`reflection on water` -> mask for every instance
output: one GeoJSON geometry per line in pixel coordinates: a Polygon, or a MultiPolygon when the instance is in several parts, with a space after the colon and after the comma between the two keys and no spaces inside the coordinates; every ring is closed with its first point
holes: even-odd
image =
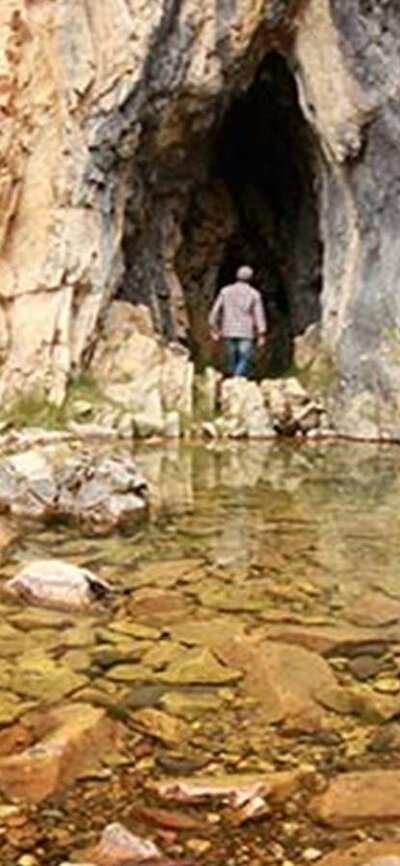
{"type": "Polygon", "coordinates": [[[396,585],[400,554],[397,543],[400,520],[399,507],[400,481],[397,469],[399,456],[397,447],[343,443],[327,446],[319,444],[297,446],[272,443],[248,444],[233,443],[222,447],[182,449],[174,445],[166,449],[143,449],[136,453],[137,463],[154,485],[157,516],[170,515],[174,529],[174,542],[169,537],[170,526],[165,528],[169,555],[189,546],[215,564],[246,565],[263,558],[267,549],[274,549],[289,556],[284,566],[296,574],[305,571],[334,591],[336,585],[345,593],[362,585],[396,585]]]}
{"type": "MultiPolygon", "coordinates": [[[[312,582],[316,590],[307,601],[308,615],[325,616],[330,620],[341,617],[350,600],[368,589],[381,588],[389,595],[398,596],[400,479],[397,469],[399,451],[396,447],[342,443],[328,446],[315,443],[301,446],[271,442],[251,445],[240,443],[209,447],[147,446],[136,449],[135,459],[151,485],[153,504],[150,524],[128,535],[94,539],[63,528],[43,528],[26,534],[13,546],[11,555],[3,555],[2,575],[14,574],[19,565],[34,558],[57,556],[94,569],[117,586],[135,589],[135,570],[146,563],[198,556],[206,569],[199,582],[203,591],[190,593],[200,607],[209,605],[204,591],[226,576],[231,582],[231,593],[226,605],[221,601],[220,608],[242,610],[257,621],[268,596],[270,582],[295,585],[300,580],[312,582]],[[251,590],[253,603],[246,606],[243,596],[244,585],[251,590]]],[[[288,616],[296,614],[287,598],[285,604],[288,616]]],[[[215,599],[210,606],[219,608],[215,599]]]]}
{"type": "MultiPolygon", "coordinates": [[[[357,625],[364,626],[379,591],[378,617],[392,616],[394,599],[400,599],[400,512],[399,452],[397,448],[346,443],[331,445],[270,442],[257,444],[233,443],[209,447],[143,446],[135,451],[136,462],[151,484],[153,505],[150,523],[129,534],[93,539],[59,526],[26,531],[2,554],[1,578],[12,576],[20,565],[35,558],[58,557],[89,568],[112,583],[117,591],[110,607],[66,623],[47,612],[25,609],[9,602],[1,604],[0,647],[0,689],[8,694],[9,717],[5,726],[19,719],[28,727],[36,724],[49,703],[49,686],[64,690],[63,699],[109,702],[128,716],[135,707],[155,704],[172,711],[186,700],[199,701],[188,672],[180,682],[176,664],[191,665],[195,648],[206,649],[207,666],[217,637],[254,631],[271,640],[294,641],[292,627],[301,624],[300,640],[309,640],[303,628],[327,627],[329,643],[334,625],[353,627],[355,602],[359,603],[357,625]],[[285,627],[284,637],[277,637],[274,628],[285,627]],[[134,626],[139,622],[146,627],[145,636],[134,626]],[[67,673],[74,671],[72,692],[67,673]]],[[[326,740],[288,738],[257,716],[239,680],[224,684],[220,663],[215,658],[216,680],[209,684],[203,670],[201,676],[201,699],[218,708],[195,719],[195,735],[190,747],[172,748],[173,760],[165,744],[146,746],[140,779],[165,771],[165,766],[211,766],[212,772],[273,770],[311,761],[327,774],[342,770],[343,755],[350,760],[362,760],[368,738],[376,734],[349,714],[342,719],[327,711],[326,740]]],[[[400,690],[399,661],[395,648],[400,636],[392,631],[381,654],[363,660],[372,699],[382,689],[400,690]]],[[[286,856],[290,860],[305,847],[305,838],[314,846],[317,829],[298,814],[289,840],[284,814],[277,839],[287,841],[286,856]]],[[[352,659],[341,658],[342,646],[337,659],[328,658],[332,671],[353,687],[355,676],[365,676],[352,659]]],[[[122,814],[118,799],[109,798],[105,816],[102,795],[95,783],[91,795],[98,811],[97,827],[122,814]]],[[[117,765],[113,768],[114,788],[125,804],[132,802],[117,765]]],[[[53,847],[49,863],[55,866],[68,856],[68,837],[64,848],[53,847]]],[[[131,782],[138,770],[129,744],[121,766],[130,766],[131,782]]],[[[77,818],[69,801],[68,825],[81,832],[83,817],[77,818]]],[[[262,861],[236,859],[233,835],[230,864],[262,861]]],[[[225,864],[225,855],[213,852],[214,866],[225,864]]],[[[92,831],[89,814],[86,819],[87,839],[92,831]]],[[[261,832],[269,833],[268,821],[261,832]]]]}

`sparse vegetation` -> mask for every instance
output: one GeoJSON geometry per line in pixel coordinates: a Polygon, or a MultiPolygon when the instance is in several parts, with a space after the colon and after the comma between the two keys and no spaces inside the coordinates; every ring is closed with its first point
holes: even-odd
{"type": "Polygon", "coordinates": [[[21,394],[3,408],[0,414],[0,419],[4,427],[19,429],[26,427],[38,427],[46,429],[59,429],[65,426],[66,418],[64,405],[60,407],[53,405],[46,401],[42,392],[38,391],[29,391],[21,394]]]}
{"type": "Polygon", "coordinates": [[[331,355],[328,352],[320,350],[312,364],[302,372],[297,375],[303,386],[313,393],[318,392],[325,394],[332,391],[335,387],[337,381],[338,375],[337,369],[331,355]]]}

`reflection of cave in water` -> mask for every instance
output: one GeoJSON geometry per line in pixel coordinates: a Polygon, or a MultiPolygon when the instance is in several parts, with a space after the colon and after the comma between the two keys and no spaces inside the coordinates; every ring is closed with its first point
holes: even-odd
{"type": "MultiPolygon", "coordinates": [[[[209,306],[216,288],[232,280],[238,265],[246,262],[255,269],[255,283],[262,293],[271,328],[267,369],[277,374],[288,368],[291,362],[293,337],[320,318],[321,261],[322,257],[318,215],[318,155],[314,137],[300,110],[295,81],[284,58],[275,52],[266,58],[247,92],[231,104],[215,134],[214,147],[211,157],[210,184],[219,184],[225,196],[219,209],[214,192],[210,199],[209,212],[204,204],[205,190],[195,192],[183,231],[187,249],[180,261],[182,282],[189,285],[188,299],[193,326],[193,347],[196,354],[201,353],[201,334],[197,333],[199,285],[203,285],[209,306]],[[214,265],[214,283],[207,282],[206,277],[194,269],[194,285],[190,292],[192,263],[199,255],[198,244],[210,244],[210,259],[214,265]],[[230,227],[217,250],[211,250],[224,219],[230,227]],[[197,232],[192,223],[197,219],[197,232]]],[[[206,255],[203,268],[210,264],[206,255]]]]}

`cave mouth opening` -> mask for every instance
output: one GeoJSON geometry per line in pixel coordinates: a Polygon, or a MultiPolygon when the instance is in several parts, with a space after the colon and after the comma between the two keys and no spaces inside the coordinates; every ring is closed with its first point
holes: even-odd
{"type": "Polygon", "coordinates": [[[268,347],[258,365],[257,377],[286,374],[293,363],[293,339],[311,324],[320,320],[320,296],[322,280],[322,247],[319,225],[319,154],[315,135],[301,111],[295,79],[284,56],[274,51],[264,59],[247,91],[233,100],[213,133],[208,149],[208,177],[206,183],[192,189],[186,217],[181,226],[182,242],[176,260],[176,270],[184,289],[190,324],[188,338],[192,352],[200,368],[214,360],[207,332],[206,316],[218,288],[233,280],[237,266],[246,263],[254,268],[254,285],[261,291],[269,325],[268,347]]]}

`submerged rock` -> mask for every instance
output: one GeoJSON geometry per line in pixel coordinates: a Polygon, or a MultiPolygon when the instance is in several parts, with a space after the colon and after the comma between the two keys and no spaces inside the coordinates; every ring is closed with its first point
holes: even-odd
{"type": "Polygon", "coordinates": [[[396,839],[384,842],[367,841],[342,849],[336,850],[328,854],[319,861],[319,866],[400,866],[400,842],[396,839]]]}
{"type": "Polygon", "coordinates": [[[225,684],[237,681],[242,677],[241,671],[220,663],[208,649],[196,649],[190,650],[182,650],[178,652],[175,660],[169,665],[165,671],[160,672],[159,679],[164,683],[181,685],[202,684],[225,684]]]}
{"type": "Polygon", "coordinates": [[[43,739],[21,753],[0,759],[0,791],[8,797],[38,802],[69,784],[86,769],[90,769],[102,759],[106,753],[114,748],[116,736],[116,726],[107,716],[103,709],[77,703],[52,712],[43,723],[43,727],[50,731],[43,739]]]}
{"type": "Polygon", "coordinates": [[[12,690],[17,694],[25,698],[37,700],[44,704],[48,704],[59,701],[87,684],[86,678],[74,672],[69,666],[57,662],[42,652],[31,652],[21,657],[12,675],[11,684],[12,690]]]}
{"type": "Polygon", "coordinates": [[[218,694],[210,691],[189,693],[175,691],[177,692],[168,692],[161,697],[160,701],[163,708],[169,712],[190,720],[206,713],[213,713],[218,712],[221,706],[222,699],[218,694]]]}
{"type": "Polygon", "coordinates": [[[314,798],[310,805],[310,814],[317,820],[334,827],[356,827],[364,823],[370,824],[374,822],[398,822],[400,818],[400,770],[370,770],[364,772],[344,773],[334,779],[324,793],[314,798]]]}
{"type": "Polygon", "coordinates": [[[5,591],[30,604],[70,611],[87,609],[92,603],[108,594],[111,590],[110,585],[105,581],[97,577],[88,570],[55,559],[53,560],[41,560],[28,564],[13,578],[5,583],[5,591]]]}
{"type": "Polygon", "coordinates": [[[180,745],[189,739],[191,731],[190,727],[184,722],[169,714],[153,708],[143,708],[132,714],[131,719],[133,726],[142,732],[168,745],[180,745]]]}
{"type": "Polygon", "coordinates": [[[327,662],[315,653],[298,646],[283,643],[267,642],[258,643],[252,638],[243,636],[227,642],[217,650],[217,654],[224,662],[242,670],[245,674],[244,687],[247,693],[258,698],[262,707],[263,718],[265,722],[284,722],[285,726],[298,730],[315,730],[323,724],[323,715],[318,703],[318,693],[337,686],[335,677],[327,662]]]}

